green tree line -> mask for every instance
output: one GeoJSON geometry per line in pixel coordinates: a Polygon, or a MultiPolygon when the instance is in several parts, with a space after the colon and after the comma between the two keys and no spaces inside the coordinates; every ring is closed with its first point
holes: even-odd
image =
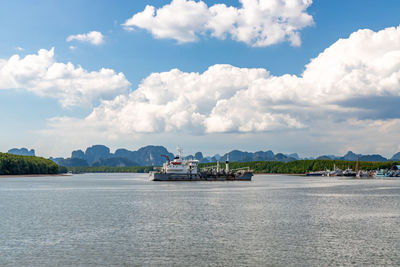
{"type": "Polygon", "coordinates": [[[56,174],[66,172],[66,168],[59,166],[51,160],[39,157],[31,156],[24,156],[16,155],[5,153],[0,153],[0,175],[7,175],[30,174],[56,174]]]}
{"type": "MultiPolygon", "coordinates": [[[[245,162],[231,162],[229,165],[231,169],[235,169],[239,168],[248,167],[256,173],[267,173],[290,174],[303,174],[307,172],[326,170],[333,170],[334,166],[343,170],[349,168],[355,170],[356,166],[356,161],[330,160],[299,160],[286,163],[282,162],[274,161],[267,161],[245,162]]],[[[399,162],[360,162],[360,169],[363,170],[389,169],[394,165],[399,165],[399,162]]],[[[215,166],[217,163],[210,163],[206,164],[199,164],[199,169],[206,167],[215,166]]],[[[225,168],[225,163],[220,163],[220,168],[225,168]]]]}
{"type": "Polygon", "coordinates": [[[149,166],[127,166],[121,167],[99,166],[93,166],[91,167],[67,167],[67,170],[72,172],[73,173],[147,173],[151,171],[155,170],[155,167],[149,166]]]}

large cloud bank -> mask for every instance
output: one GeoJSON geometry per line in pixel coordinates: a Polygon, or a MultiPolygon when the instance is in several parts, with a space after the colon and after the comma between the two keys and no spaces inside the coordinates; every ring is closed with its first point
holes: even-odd
{"type": "Polygon", "coordinates": [[[23,89],[42,96],[57,98],[63,107],[76,106],[76,105],[91,106],[93,101],[101,99],[111,99],[120,94],[125,93],[130,84],[122,73],[117,74],[114,70],[103,68],[98,71],[89,72],[80,66],[76,67],[71,63],[60,63],[55,60],[54,55],[54,49],[47,50],[42,48],[37,54],[28,55],[23,58],[17,55],[12,56],[7,60],[0,60],[0,89],[23,89]]]}
{"type": "Polygon", "coordinates": [[[173,0],[171,3],[157,9],[153,6],[149,5],[141,12],[135,14],[122,25],[128,30],[132,30],[136,28],[140,28],[145,29],[152,33],[156,38],[165,38],[174,39],[181,43],[197,41],[199,35],[204,35],[209,34],[214,37],[224,39],[229,36],[236,41],[243,42],[252,46],[266,46],[279,43],[284,41],[288,41],[294,46],[299,46],[301,42],[299,31],[304,28],[313,24],[313,20],[312,16],[306,13],[306,9],[311,5],[312,0],[239,0],[242,6],[239,8],[222,4],[216,4],[209,7],[202,1],[184,0],[173,0]]]}
{"type": "MultiPolygon", "coordinates": [[[[294,75],[272,76],[264,69],[253,69],[239,68],[229,65],[214,65],[203,73],[188,73],[175,69],[168,72],[154,73],[144,79],[136,90],[127,95],[121,95],[110,101],[104,101],[84,120],[82,124],[112,130],[113,135],[138,133],[183,132],[202,134],[207,133],[248,132],[264,132],[289,129],[302,129],[322,124],[333,124],[351,120],[355,121],[365,120],[371,123],[378,119],[385,119],[381,113],[383,107],[378,103],[384,100],[400,99],[400,27],[391,27],[378,32],[368,30],[359,30],[346,39],[339,40],[310,62],[300,77],[294,75]]],[[[400,119],[400,114],[394,107],[392,119],[400,119]]]]}

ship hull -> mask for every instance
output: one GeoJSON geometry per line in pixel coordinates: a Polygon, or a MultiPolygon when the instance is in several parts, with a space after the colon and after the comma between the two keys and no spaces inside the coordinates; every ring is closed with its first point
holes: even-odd
{"type": "Polygon", "coordinates": [[[253,173],[251,172],[245,172],[241,174],[236,176],[235,179],[236,180],[244,180],[242,181],[250,180],[252,179],[253,173]]]}
{"type": "Polygon", "coordinates": [[[169,173],[151,172],[148,178],[152,181],[251,181],[253,174],[252,172],[246,172],[238,174],[232,175],[215,175],[206,173],[198,174],[187,174],[169,173]]]}
{"type": "Polygon", "coordinates": [[[151,172],[150,175],[150,180],[153,181],[200,181],[201,179],[200,175],[195,174],[195,175],[171,173],[165,173],[151,172]]]}

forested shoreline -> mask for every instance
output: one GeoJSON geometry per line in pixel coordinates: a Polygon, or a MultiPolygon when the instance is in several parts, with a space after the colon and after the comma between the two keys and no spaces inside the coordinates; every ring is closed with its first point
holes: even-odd
{"type": "MultiPolygon", "coordinates": [[[[264,173],[273,174],[304,174],[308,172],[327,170],[333,170],[335,167],[343,170],[349,168],[355,170],[357,161],[331,160],[298,160],[286,163],[275,161],[266,161],[244,162],[231,162],[229,165],[230,169],[235,169],[239,168],[248,167],[256,173],[260,174],[264,173]]],[[[361,170],[367,170],[388,169],[395,165],[399,165],[400,162],[364,162],[359,162],[361,170]]],[[[200,164],[199,168],[216,165],[215,164],[200,164]]],[[[220,168],[225,168],[225,163],[220,163],[220,168]]]]}
{"type": "Polygon", "coordinates": [[[14,175],[37,174],[55,174],[64,173],[68,170],[66,168],[58,165],[52,161],[41,157],[16,155],[5,153],[0,153],[0,175],[14,175]]]}
{"type": "MultiPolygon", "coordinates": [[[[147,173],[157,169],[157,167],[151,166],[145,166],[115,167],[103,166],[89,167],[85,166],[81,167],[67,167],[60,166],[48,159],[32,156],[23,156],[4,153],[0,153],[0,175],[37,174],[54,174],[69,172],[76,173],[147,173]]],[[[350,168],[354,170],[356,166],[356,161],[330,160],[299,160],[291,162],[265,161],[243,162],[230,162],[230,169],[235,169],[248,167],[257,174],[304,174],[307,172],[318,171],[337,168],[344,169],[350,168]]],[[[367,170],[388,169],[395,165],[400,165],[400,162],[360,162],[360,169],[367,170]]],[[[204,163],[199,165],[199,169],[217,165],[214,163],[204,163]]],[[[225,163],[220,163],[220,168],[225,168],[225,163]]]]}
{"type": "MultiPolygon", "coordinates": [[[[335,167],[343,170],[348,168],[355,169],[356,167],[356,161],[330,160],[299,160],[286,163],[282,162],[274,161],[239,162],[230,162],[230,169],[236,169],[248,167],[257,174],[304,174],[308,172],[326,170],[333,170],[335,167]]],[[[146,173],[157,169],[157,167],[149,166],[116,167],[98,166],[100,167],[68,167],[67,170],[76,173],[113,173],[111,172],[120,173],[124,172],[129,173],[146,173]]],[[[360,169],[367,170],[388,169],[395,165],[399,165],[400,162],[360,162],[360,169]]],[[[216,166],[216,163],[201,163],[198,168],[199,170],[205,167],[216,166]]],[[[220,163],[220,168],[225,168],[225,163],[220,163]]]]}

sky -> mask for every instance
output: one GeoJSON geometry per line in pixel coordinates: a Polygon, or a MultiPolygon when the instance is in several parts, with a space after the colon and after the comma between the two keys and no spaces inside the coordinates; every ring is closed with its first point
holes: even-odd
{"type": "Polygon", "coordinates": [[[186,0],[127,1],[85,0],[58,1],[50,0],[24,1],[0,1],[0,152],[16,147],[34,148],[39,156],[69,156],[72,150],[82,149],[95,144],[105,144],[113,150],[121,147],[134,150],[146,145],[162,145],[172,152],[180,145],[186,155],[201,151],[206,155],[221,154],[234,149],[249,151],[271,150],[286,153],[296,152],[305,157],[327,154],[342,155],[351,150],[357,153],[370,154],[378,153],[389,158],[400,149],[400,2],[396,0],[337,0],[333,1],[287,0],[190,1],[186,0]]]}

